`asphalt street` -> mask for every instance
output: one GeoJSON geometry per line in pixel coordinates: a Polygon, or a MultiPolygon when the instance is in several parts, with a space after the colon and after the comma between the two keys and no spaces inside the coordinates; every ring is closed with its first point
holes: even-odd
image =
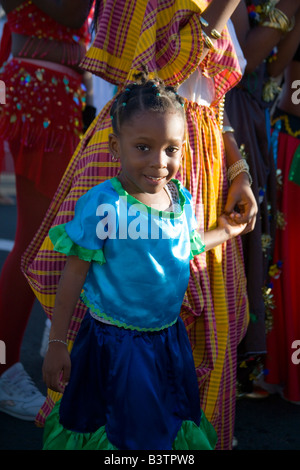
{"type": "MultiPolygon", "coordinates": [[[[238,441],[237,450],[300,450],[300,406],[286,402],[277,395],[272,395],[267,398],[259,400],[239,399],[236,404],[236,424],[235,435],[238,441]]],[[[42,359],[39,352],[46,318],[40,304],[36,302],[28,324],[22,347],[21,360],[25,368],[41,391],[47,393],[41,375],[42,359]]],[[[34,423],[16,419],[0,412],[0,450],[41,450],[43,430],[36,427],[34,423]]],[[[8,206],[0,205],[0,267],[2,266],[14,240],[16,221],[16,204],[8,206]]],[[[256,462],[252,461],[252,465],[256,462]]]]}

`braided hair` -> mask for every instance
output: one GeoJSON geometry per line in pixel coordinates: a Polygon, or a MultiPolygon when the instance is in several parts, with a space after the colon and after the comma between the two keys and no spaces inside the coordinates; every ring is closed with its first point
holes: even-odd
{"type": "Polygon", "coordinates": [[[111,107],[111,117],[113,130],[116,135],[119,135],[122,124],[127,121],[136,113],[142,111],[166,112],[168,110],[173,110],[181,114],[185,123],[184,99],[179,96],[175,88],[171,86],[166,86],[163,81],[158,77],[151,79],[148,78],[148,72],[146,66],[143,71],[135,75],[136,83],[129,84],[125,89],[117,95],[111,107]]]}

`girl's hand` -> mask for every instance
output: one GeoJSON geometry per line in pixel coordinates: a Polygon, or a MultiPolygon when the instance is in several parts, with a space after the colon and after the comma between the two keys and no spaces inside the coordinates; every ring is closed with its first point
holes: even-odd
{"type": "Polygon", "coordinates": [[[247,225],[246,223],[236,223],[235,220],[238,214],[233,211],[230,215],[222,214],[218,219],[218,223],[217,227],[204,233],[203,235],[203,239],[205,246],[205,251],[208,251],[225,242],[241,234],[245,229],[247,225]]]}
{"type": "Polygon", "coordinates": [[[67,384],[69,380],[71,368],[71,362],[69,353],[66,345],[58,342],[50,343],[44,361],[42,369],[43,377],[44,382],[46,383],[47,387],[56,392],[63,393],[64,389],[67,384]]]}
{"type": "Polygon", "coordinates": [[[218,218],[218,228],[224,230],[228,236],[229,239],[236,237],[242,234],[245,230],[248,224],[244,223],[240,223],[236,221],[239,220],[239,214],[235,212],[233,212],[229,215],[223,214],[218,218]]]}

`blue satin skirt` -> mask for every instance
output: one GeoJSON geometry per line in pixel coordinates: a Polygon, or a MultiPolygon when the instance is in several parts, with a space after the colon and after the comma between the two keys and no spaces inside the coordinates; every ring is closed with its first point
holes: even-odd
{"type": "Polygon", "coordinates": [[[60,404],[59,415],[62,426],[66,429],[80,433],[93,433],[104,425],[109,442],[121,450],[165,450],[172,449],[172,444],[184,420],[191,421],[200,426],[201,412],[197,381],[191,348],[183,322],[180,318],[173,326],[157,332],[142,332],[121,328],[103,323],[93,318],[88,312],[83,321],[71,354],[72,364],[71,377],[60,404]]]}

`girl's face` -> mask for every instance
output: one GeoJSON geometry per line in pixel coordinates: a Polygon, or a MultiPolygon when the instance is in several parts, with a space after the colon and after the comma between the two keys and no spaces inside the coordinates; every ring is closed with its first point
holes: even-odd
{"type": "Polygon", "coordinates": [[[113,156],[120,158],[121,166],[121,172],[119,178],[124,188],[129,194],[146,193],[155,194],[162,190],[165,185],[177,174],[181,162],[182,148],[184,143],[185,131],[184,117],[178,112],[168,109],[165,113],[150,111],[145,111],[137,112],[127,123],[123,123],[118,136],[114,134],[110,134],[110,150],[113,156]]]}

